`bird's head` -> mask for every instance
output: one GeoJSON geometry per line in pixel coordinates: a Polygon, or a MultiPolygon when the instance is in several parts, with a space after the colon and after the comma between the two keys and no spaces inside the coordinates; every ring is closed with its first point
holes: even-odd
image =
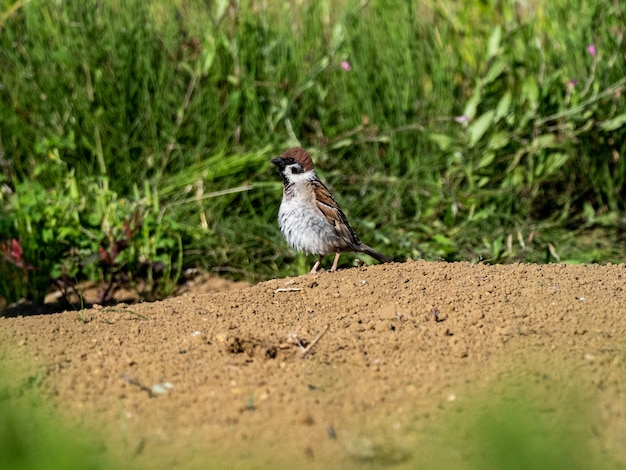
{"type": "Polygon", "coordinates": [[[285,182],[294,182],[301,179],[300,175],[306,175],[305,178],[308,178],[310,174],[314,171],[314,167],[310,154],[303,149],[298,147],[294,147],[287,150],[277,158],[271,160],[271,163],[277,166],[285,182]]]}

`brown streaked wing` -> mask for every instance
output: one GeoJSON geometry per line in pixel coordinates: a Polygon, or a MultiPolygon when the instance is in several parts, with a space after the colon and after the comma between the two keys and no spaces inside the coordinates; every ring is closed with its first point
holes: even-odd
{"type": "Polygon", "coordinates": [[[345,215],[341,210],[338,204],[326,186],[320,180],[316,178],[312,182],[316,196],[316,204],[319,210],[325,215],[327,219],[333,222],[335,229],[341,238],[350,242],[345,245],[359,246],[360,242],[351,228],[345,215]]]}

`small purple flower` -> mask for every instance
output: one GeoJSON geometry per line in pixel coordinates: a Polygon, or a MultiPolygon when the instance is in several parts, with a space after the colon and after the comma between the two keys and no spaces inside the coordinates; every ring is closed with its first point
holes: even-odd
{"type": "Polygon", "coordinates": [[[594,44],[590,44],[587,48],[587,51],[592,57],[596,57],[597,52],[594,44]]]}
{"type": "Polygon", "coordinates": [[[455,118],[455,121],[459,123],[464,123],[468,121],[468,116],[464,114],[455,118]]]}
{"type": "Polygon", "coordinates": [[[349,62],[347,61],[342,61],[341,64],[341,68],[346,72],[351,70],[351,66],[349,62]]]}

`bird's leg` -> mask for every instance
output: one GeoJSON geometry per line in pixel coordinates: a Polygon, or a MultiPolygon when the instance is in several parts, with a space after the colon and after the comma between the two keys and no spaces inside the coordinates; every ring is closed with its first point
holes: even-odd
{"type": "Polygon", "coordinates": [[[323,255],[320,255],[319,259],[317,261],[313,266],[310,272],[310,274],[316,274],[319,266],[323,257],[323,255]]]}
{"type": "Polygon", "coordinates": [[[337,252],[335,255],[334,261],[332,266],[330,270],[331,272],[335,272],[337,268],[338,262],[340,256],[340,252],[337,252]]]}

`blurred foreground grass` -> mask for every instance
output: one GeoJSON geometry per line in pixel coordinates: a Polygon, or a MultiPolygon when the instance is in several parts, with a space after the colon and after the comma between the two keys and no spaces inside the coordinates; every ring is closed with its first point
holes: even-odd
{"type": "MultiPolygon", "coordinates": [[[[488,390],[461,397],[459,402],[450,401],[434,409],[417,408],[402,418],[412,423],[399,430],[392,429],[391,423],[367,428],[345,428],[338,440],[315,441],[317,459],[299,462],[301,468],[382,468],[415,469],[420,468],[502,470],[527,469],[618,469],[626,457],[624,449],[610,445],[612,420],[622,420],[620,416],[611,416],[608,423],[600,420],[597,400],[583,399],[576,383],[558,384],[558,394],[536,383],[515,387],[501,381],[488,390]],[[342,450],[330,453],[339,460],[325,461],[323,445],[342,450]]],[[[168,456],[165,460],[143,453],[139,459],[131,447],[119,448],[119,439],[96,431],[85,432],[85,429],[99,429],[90,419],[102,420],[102,416],[82,418],[81,432],[69,425],[67,419],[52,408],[38,388],[41,382],[33,377],[20,387],[8,386],[4,375],[0,388],[0,470],[77,469],[113,469],[170,468],[171,462],[177,462],[176,468],[250,469],[255,468],[293,468],[283,462],[302,459],[302,442],[285,441],[280,456],[270,455],[264,445],[252,439],[243,444],[246,452],[219,449],[199,433],[184,446],[178,442],[160,441],[159,448],[168,456]]],[[[386,420],[395,413],[387,411],[386,420]]],[[[125,433],[120,422],[120,433],[125,433]]],[[[155,425],[148,420],[146,426],[155,425]]]]}
{"type": "Polygon", "coordinates": [[[0,0],[0,297],[41,301],[51,278],[66,286],[85,277],[117,284],[147,278],[149,297],[168,295],[189,266],[251,281],[303,272],[309,265],[282,242],[275,219],[281,195],[281,182],[267,161],[291,145],[301,145],[311,150],[321,175],[333,189],[361,239],[394,257],[501,262],[622,262],[625,254],[623,185],[626,174],[624,3],[597,0],[425,2],[348,1],[293,2],[225,1],[23,1],[0,0]]]}

